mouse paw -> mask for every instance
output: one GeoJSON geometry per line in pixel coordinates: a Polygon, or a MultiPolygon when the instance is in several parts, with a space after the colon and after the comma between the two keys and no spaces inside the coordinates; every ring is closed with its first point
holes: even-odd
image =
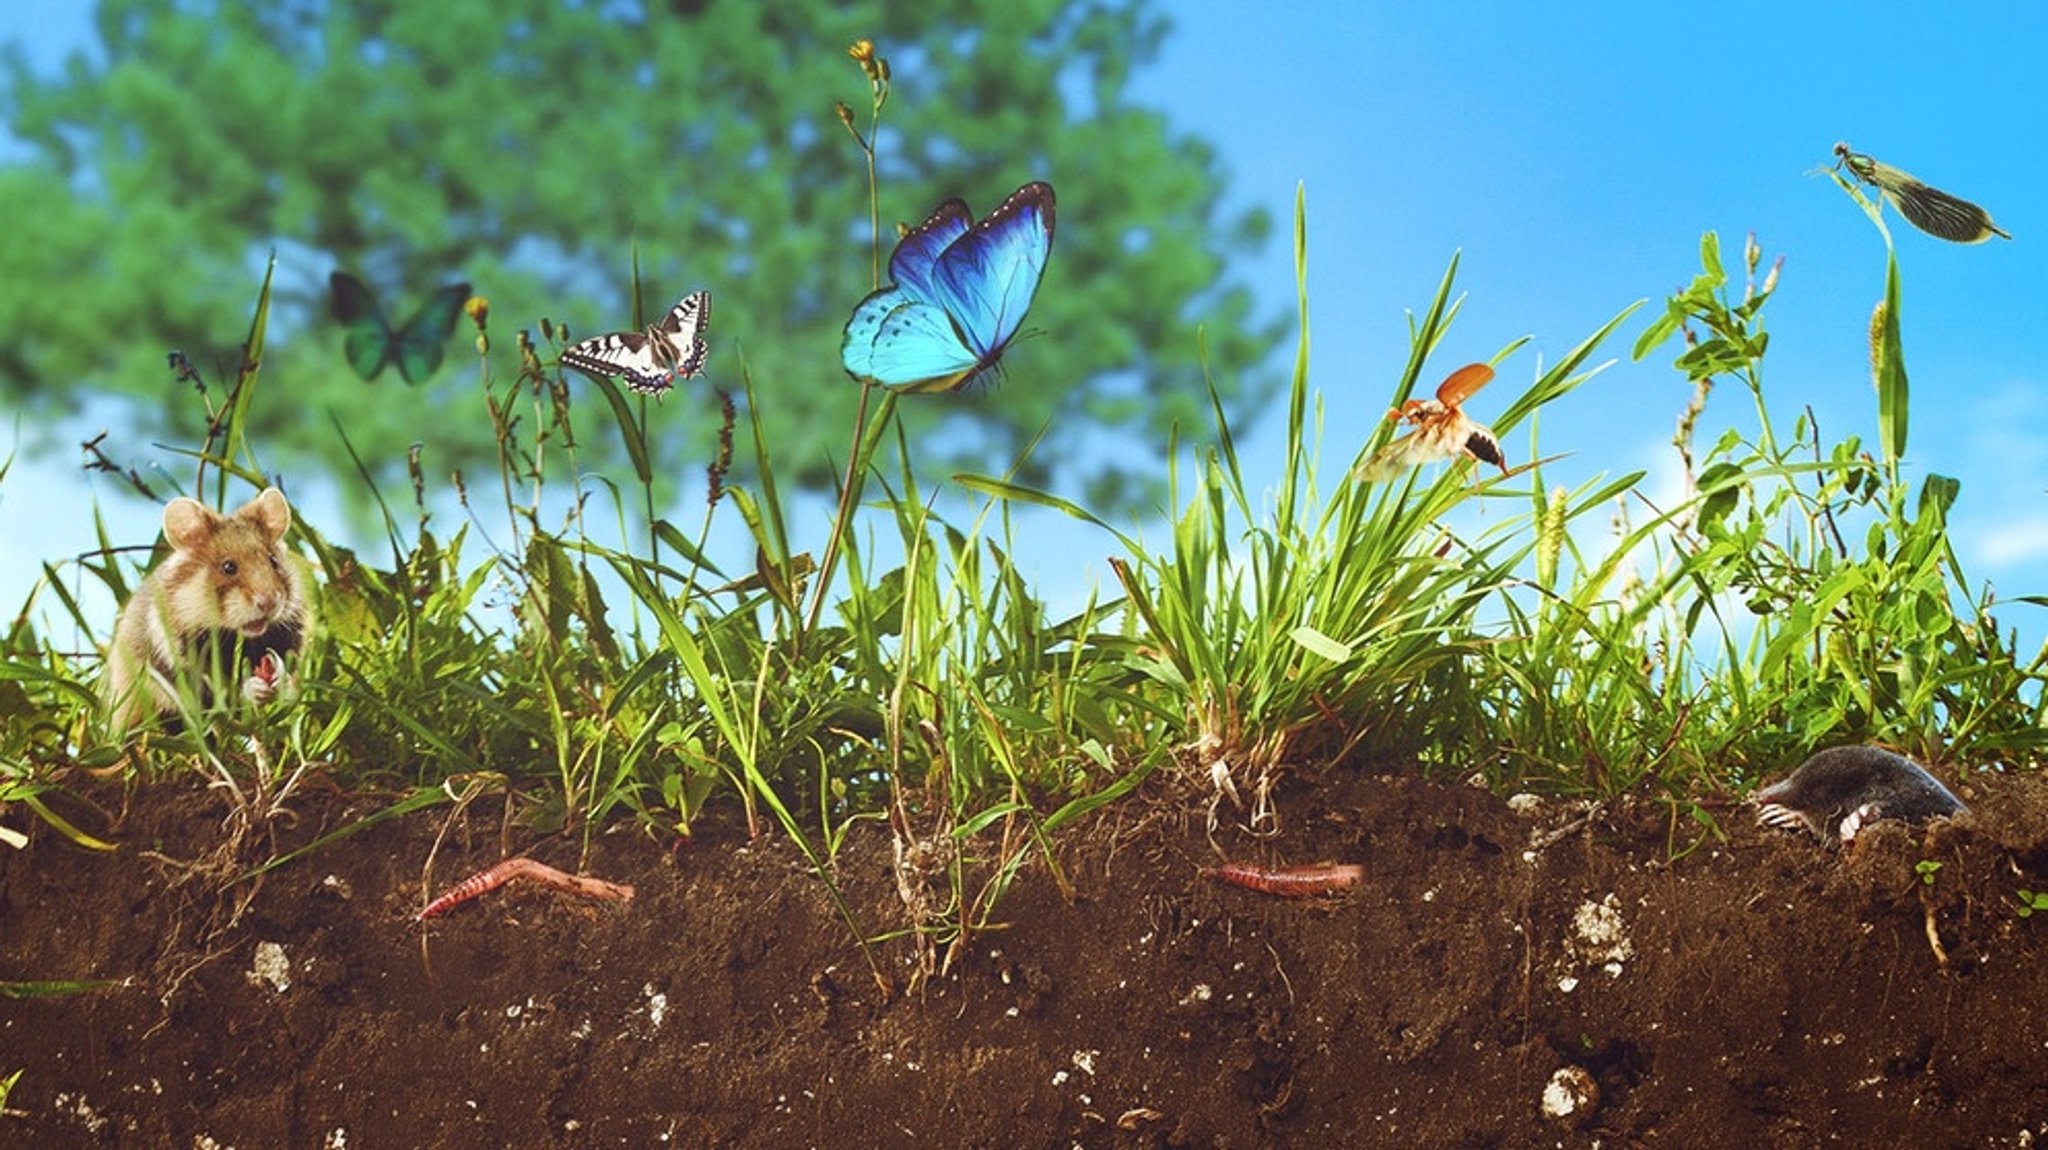
{"type": "Polygon", "coordinates": [[[258,662],[252,673],[242,684],[242,696],[250,702],[261,705],[273,701],[277,696],[283,676],[283,663],[274,651],[265,653],[258,662]]]}

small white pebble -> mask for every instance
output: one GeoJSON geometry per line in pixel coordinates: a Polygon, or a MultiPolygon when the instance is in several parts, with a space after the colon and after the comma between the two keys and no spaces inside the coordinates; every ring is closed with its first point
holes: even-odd
{"type": "Polygon", "coordinates": [[[1588,1072],[1578,1066],[1565,1066],[1555,1072],[1542,1090],[1540,1108],[1544,1117],[1553,1121],[1580,1120],[1598,1104],[1598,1084],[1588,1072]]]}
{"type": "Polygon", "coordinates": [[[290,989],[291,966],[282,945],[275,942],[263,941],[256,946],[251,968],[245,977],[254,985],[269,984],[278,995],[290,989]]]}

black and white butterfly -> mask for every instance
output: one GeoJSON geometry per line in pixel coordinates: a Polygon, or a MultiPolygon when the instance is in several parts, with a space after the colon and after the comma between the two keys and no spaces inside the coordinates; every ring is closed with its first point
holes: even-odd
{"type": "Polygon", "coordinates": [[[584,340],[562,351],[560,363],[598,377],[619,377],[636,393],[658,395],[671,389],[676,379],[692,378],[701,372],[710,350],[703,334],[709,324],[709,292],[701,289],[680,299],[662,321],[642,331],[611,333],[584,340]]]}

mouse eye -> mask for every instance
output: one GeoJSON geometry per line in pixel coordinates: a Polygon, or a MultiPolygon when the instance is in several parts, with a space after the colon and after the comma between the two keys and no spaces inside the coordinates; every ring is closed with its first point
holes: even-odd
{"type": "Polygon", "coordinates": [[[220,566],[220,570],[223,575],[229,577],[233,577],[238,574],[238,565],[233,559],[222,561],[220,566]]]}

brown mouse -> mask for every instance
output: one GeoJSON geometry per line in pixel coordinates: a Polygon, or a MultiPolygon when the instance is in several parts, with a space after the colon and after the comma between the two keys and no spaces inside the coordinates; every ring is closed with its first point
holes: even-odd
{"type": "Polygon", "coordinates": [[[291,692],[294,683],[284,661],[299,650],[313,622],[297,560],[281,544],[292,519],[285,496],[272,486],[230,514],[224,516],[189,498],[174,499],[164,509],[163,534],[172,551],[143,581],[121,612],[106,660],[101,692],[115,738],[151,717],[179,713],[181,692],[188,692],[202,708],[215,701],[218,683],[240,676],[240,695],[259,704],[291,692]]]}

